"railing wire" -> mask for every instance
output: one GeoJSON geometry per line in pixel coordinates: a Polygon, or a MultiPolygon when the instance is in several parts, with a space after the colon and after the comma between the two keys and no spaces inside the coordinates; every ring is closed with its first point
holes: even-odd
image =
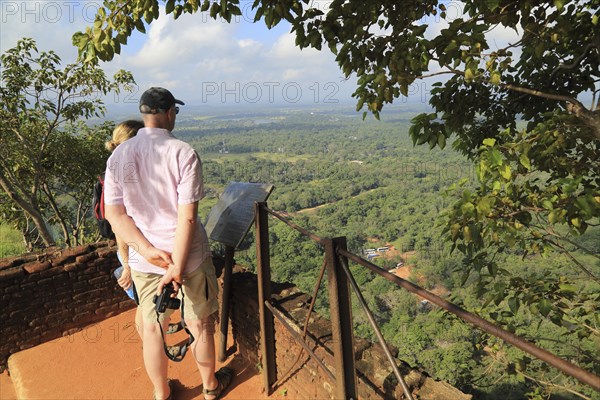
{"type": "Polygon", "coordinates": [[[443,299],[436,295],[412,283],[386,271],[354,254],[338,248],[338,253],[367,268],[388,280],[454,314],[463,320],[468,322],[480,329],[509,343],[530,354],[598,391],[600,391],[600,378],[568,361],[560,358],[555,355],[480,317],[467,311],[460,307],[443,299]]]}
{"type": "MultiPolygon", "coordinates": [[[[568,361],[560,358],[551,353],[484,319],[463,309],[420,287],[391,273],[360,257],[343,249],[337,248],[337,255],[345,257],[369,269],[373,272],[409,291],[452,313],[461,319],[488,333],[501,339],[528,353],[600,392],[600,378],[568,361]]],[[[264,205],[264,209],[270,214],[299,232],[323,246],[327,241],[290,221],[283,216],[264,205]]],[[[342,261],[342,266],[354,290],[360,293],[346,263],[342,261]]],[[[395,362],[391,362],[395,373],[406,394],[407,390],[406,385],[400,375],[395,362]]],[[[389,351],[382,336],[380,340],[387,356],[389,351]]],[[[381,334],[373,319],[372,324],[379,338],[381,334]]],[[[310,354],[315,355],[301,339],[300,342],[310,354]]],[[[366,310],[370,321],[372,317],[367,306],[366,310]]],[[[269,309],[274,310],[270,304],[266,304],[269,309]]],[[[328,375],[333,376],[327,368],[328,375]]],[[[322,363],[318,358],[316,363],[322,363]]],[[[291,327],[287,327],[291,332],[291,327]]],[[[288,324],[282,321],[286,325],[288,324]]]]}
{"type": "Polygon", "coordinates": [[[299,232],[316,242],[323,246],[326,243],[324,239],[314,234],[294,223],[290,221],[280,214],[274,211],[267,207],[265,207],[266,211],[278,219],[299,232]]]}
{"type": "Polygon", "coordinates": [[[333,374],[316,355],[305,342],[296,331],[289,324],[285,319],[279,310],[278,310],[266,300],[265,305],[282,324],[295,339],[312,357],[314,360],[328,376],[331,381],[334,382],[337,380],[333,374]]]}
{"type": "MultiPolygon", "coordinates": [[[[301,340],[304,342],[308,332],[308,327],[312,313],[313,312],[317,297],[322,281],[325,271],[327,264],[325,259],[321,268],[321,270],[317,282],[313,291],[313,295],[311,301],[306,317],[302,335],[301,340]]],[[[298,354],[295,360],[289,368],[287,372],[282,375],[272,386],[277,386],[281,384],[285,380],[301,358],[303,353],[304,348],[302,348],[298,354]]]]}

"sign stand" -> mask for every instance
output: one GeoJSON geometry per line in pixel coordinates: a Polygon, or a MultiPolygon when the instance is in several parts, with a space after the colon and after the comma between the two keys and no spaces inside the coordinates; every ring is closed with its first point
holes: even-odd
{"type": "Polygon", "coordinates": [[[226,350],[227,352],[227,339],[229,316],[231,285],[232,273],[234,261],[234,256],[235,248],[228,245],[225,245],[225,260],[223,272],[223,283],[222,306],[220,316],[220,336],[218,358],[219,362],[224,362],[227,357],[226,350]]]}
{"type": "Polygon", "coordinates": [[[218,202],[210,211],[205,227],[208,237],[212,240],[222,243],[225,247],[225,263],[223,271],[223,286],[222,305],[220,317],[220,338],[218,359],[221,363],[227,359],[227,337],[229,321],[229,315],[231,292],[231,283],[235,249],[238,248],[254,221],[254,203],[266,201],[275,186],[269,184],[255,183],[231,182],[220,197],[218,202]]]}

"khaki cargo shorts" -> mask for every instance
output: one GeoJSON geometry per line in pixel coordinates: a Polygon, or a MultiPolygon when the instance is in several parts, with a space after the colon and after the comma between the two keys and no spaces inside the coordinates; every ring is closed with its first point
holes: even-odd
{"type": "MultiPolygon", "coordinates": [[[[201,265],[201,266],[191,273],[183,276],[183,284],[177,298],[181,299],[181,293],[183,290],[184,298],[184,311],[185,319],[194,320],[202,320],[212,315],[219,309],[218,300],[218,285],[214,267],[212,262],[212,258],[208,257],[201,265]]],[[[131,273],[136,289],[143,318],[145,322],[156,322],[157,318],[153,298],[155,294],[159,283],[163,275],[139,272],[132,269],[131,273]]],[[[169,317],[176,310],[168,309],[163,313],[159,313],[159,320],[162,321],[169,317]]]]}

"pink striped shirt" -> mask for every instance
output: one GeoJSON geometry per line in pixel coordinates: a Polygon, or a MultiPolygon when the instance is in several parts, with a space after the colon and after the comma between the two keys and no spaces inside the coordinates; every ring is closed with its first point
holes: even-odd
{"type": "MultiPolygon", "coordinates": [[[[199,200],[204,196],[201,163],[199,157],[190,145],[175,138],[168,130],[156,128],[141,128],[136,136],[119,145],[108,160],[105,178],[104,195],[105,205],[124,205],[128,214],[143,234],[155,247],[169,252],[173,251],[175,234],[177,223],[177,205],[182,204],[189,204],[199,200]]],[[[211,255],[206,233],[201,223],[196,223],[197,229],[183,274],[188,274],[200,266],[205,259],[211,255]]],[[[147,262],[136,250],[135,244],[129,243],[129,264],[133,270],[148,273],[164,274],[166,271],[147,262]]]]}

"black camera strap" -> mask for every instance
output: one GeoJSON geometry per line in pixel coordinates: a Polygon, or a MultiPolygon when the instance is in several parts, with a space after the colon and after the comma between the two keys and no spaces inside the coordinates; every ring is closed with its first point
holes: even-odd
{"type": "Polygon", "coordinates": [[[157,318],[162,338],[164,350],[167,357],[171,360],[175,362],[181,362],[184,358],[187,351],[191,346],[195,339],[191,332],[189,330],[185,322],[184,311],[184,297],[183,288],[181,288],[181,320],[180,324],[188,335],[189,336],[187,342],[182,345],[177,353],[178,354],[172,354],[169,350],[166,344],[165,336],[162,325],[159,319],[159,312],[155,310],[157,318]]]}

